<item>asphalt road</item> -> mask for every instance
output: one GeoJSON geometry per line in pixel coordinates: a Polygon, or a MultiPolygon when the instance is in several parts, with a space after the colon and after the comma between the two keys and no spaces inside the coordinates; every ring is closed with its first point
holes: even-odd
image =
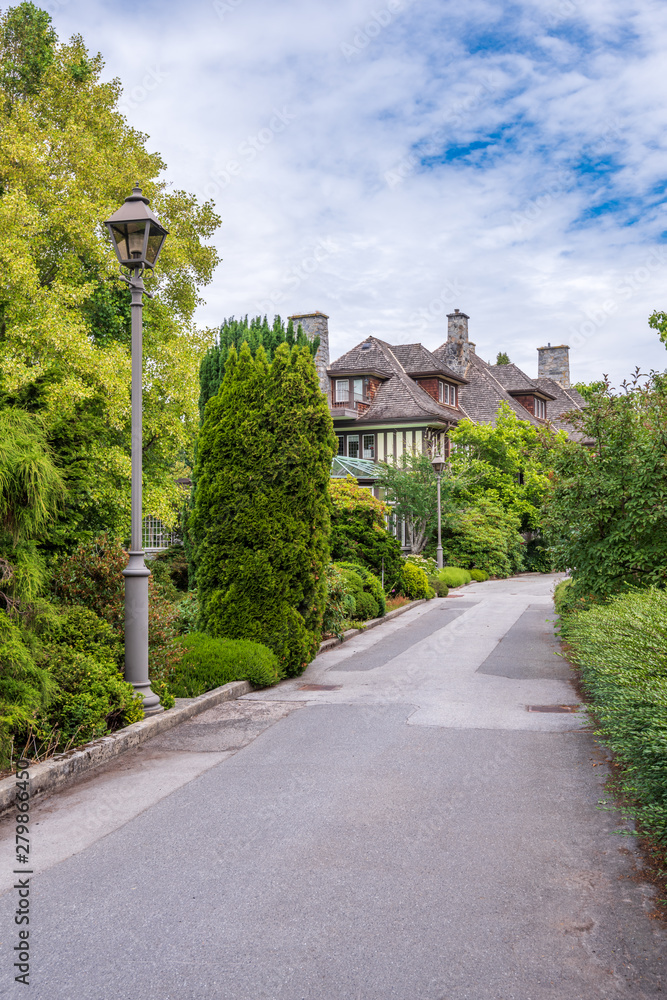
{"type": "Polygon", "coordinates": [[[9,825],[4,823],[0,857],[0,995],[59,1000],[567,1000],[662,998],[666,931],[654,914],[653,889],[642,879],[636,845],[620,815],[604,803],[607,766],[582,713],[563,709],[578,705],[567,663],[555,654],[550,595],[554,578],[528,575],[508,581],[472,585],[446,599],[432,601],[319,657],[302,678],[209,711],[146,744],[89,780],[34,807],[30,991],[13,981],[12,956],[17,939],[9,825]]]}

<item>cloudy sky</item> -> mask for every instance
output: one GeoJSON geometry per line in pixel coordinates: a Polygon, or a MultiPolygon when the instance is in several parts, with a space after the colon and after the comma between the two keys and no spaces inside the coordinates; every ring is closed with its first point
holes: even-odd
{"type": "Polygon", "coordinates": [[[667,5],[661,0],[403,0],[160,0],[49,0],[43,3],[62,38],[80,31],[91,49],[102,51],[107,73],[124,81],[126,115],[168,162],[167,181],[214,200],[223,222],[216,239],[223,258],[198,319],[213,326],[229,315],[321,311],[328,313],[333,358],[371,333],[392,342],[420,341],[434,349],[446,338],[446,313],[457,307],[469,313],[471,337],[487,361],[502,349],[530,373],[536,373],[536,346],[569,343],[573,379],[588,380],[608,371],[617,385],[636,366],[666,368],[666,351],[646,322],[653,309],[667,309],[667,241],[663,207],[667,177],[667,5]]]}

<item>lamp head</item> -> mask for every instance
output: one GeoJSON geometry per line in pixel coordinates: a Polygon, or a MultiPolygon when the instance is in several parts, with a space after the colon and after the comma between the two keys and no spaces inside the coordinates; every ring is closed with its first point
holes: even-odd
{"type": "Polygon", "coordinates": [[[436,475],[440,476],[446,465],[446,461],[444,457],[440,455],[435,455],[431,461],[432,466],[436,475]]]}
{"type": "Polygon", "coordinates": [[[115,252],[121,265],[133,269],[153,268],[156,262],[168,233],[161,225],[149,206],[149,202],[137,184],[130,195],[123,204],[105,223],[108,229],[115,252]]]}

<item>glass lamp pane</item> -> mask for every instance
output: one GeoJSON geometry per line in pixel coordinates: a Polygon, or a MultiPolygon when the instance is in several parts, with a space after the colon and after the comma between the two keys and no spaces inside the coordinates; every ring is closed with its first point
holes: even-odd
{"type": "Polygon", "coordinates": [[[138,222],[131,222],[127,224],[129,253],[129,259],[141,260],[144,256],[144,239],[146,228],[146,224],[143,220],[138,222]]]}
{"type": "Polygon", "coordinates": [[[147,245],[146,258],[151,265],[154,265],[159,254],[165,238],[164,232],[153,224],[151,224],[147,245]]]}
{"type": "Polygon", "coordinates": [[[129,255],[129,251],[127,243],[127,229],[126,225],[113,225],[110,228],[115,244],[117,254],[120,260],[128,259],[129,255]]]}

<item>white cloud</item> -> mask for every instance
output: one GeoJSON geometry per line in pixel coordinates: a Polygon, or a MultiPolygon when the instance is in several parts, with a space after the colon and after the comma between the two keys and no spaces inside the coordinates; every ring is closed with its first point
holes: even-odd
{"type": "Polygon", "coordinates": [[[213,196],[224,223],[216,238],[223,258],[199,318],[211,325],[275,301],[281,315],[317,308],[329,313],[333,355],[343,352],[370,332],[394,341],[421,340],[432,349],[445,339],[446,313],[456,306],[468,312],[480,355],[492,359],[501,348],[530,372],[535,370],[537,345],[570,341],[573,376],[590,379],[607,370],[618,382],[636,366],[666,368],[664,349],[646,323],[653,308],[667,308],[667,267],[650,253],[662,244],[667,82],[662,71],[667,30],[667,9],[653,0],[570,0],[456,4],[439,0],[365,1],[251,0],[133,5],[99,0],[44,3],[62,37],[78,31],[105,58],[108,75],[122,77],[131,121],[164,156],[174,185],[213,196]],[[441,163],[447,151],[482,142],[492,145],[441,163]],[[394,184],[385,176],[398,168],[400,176],[394,184]],[[594,214],[605,202],[620,207],[594,214]]]}

